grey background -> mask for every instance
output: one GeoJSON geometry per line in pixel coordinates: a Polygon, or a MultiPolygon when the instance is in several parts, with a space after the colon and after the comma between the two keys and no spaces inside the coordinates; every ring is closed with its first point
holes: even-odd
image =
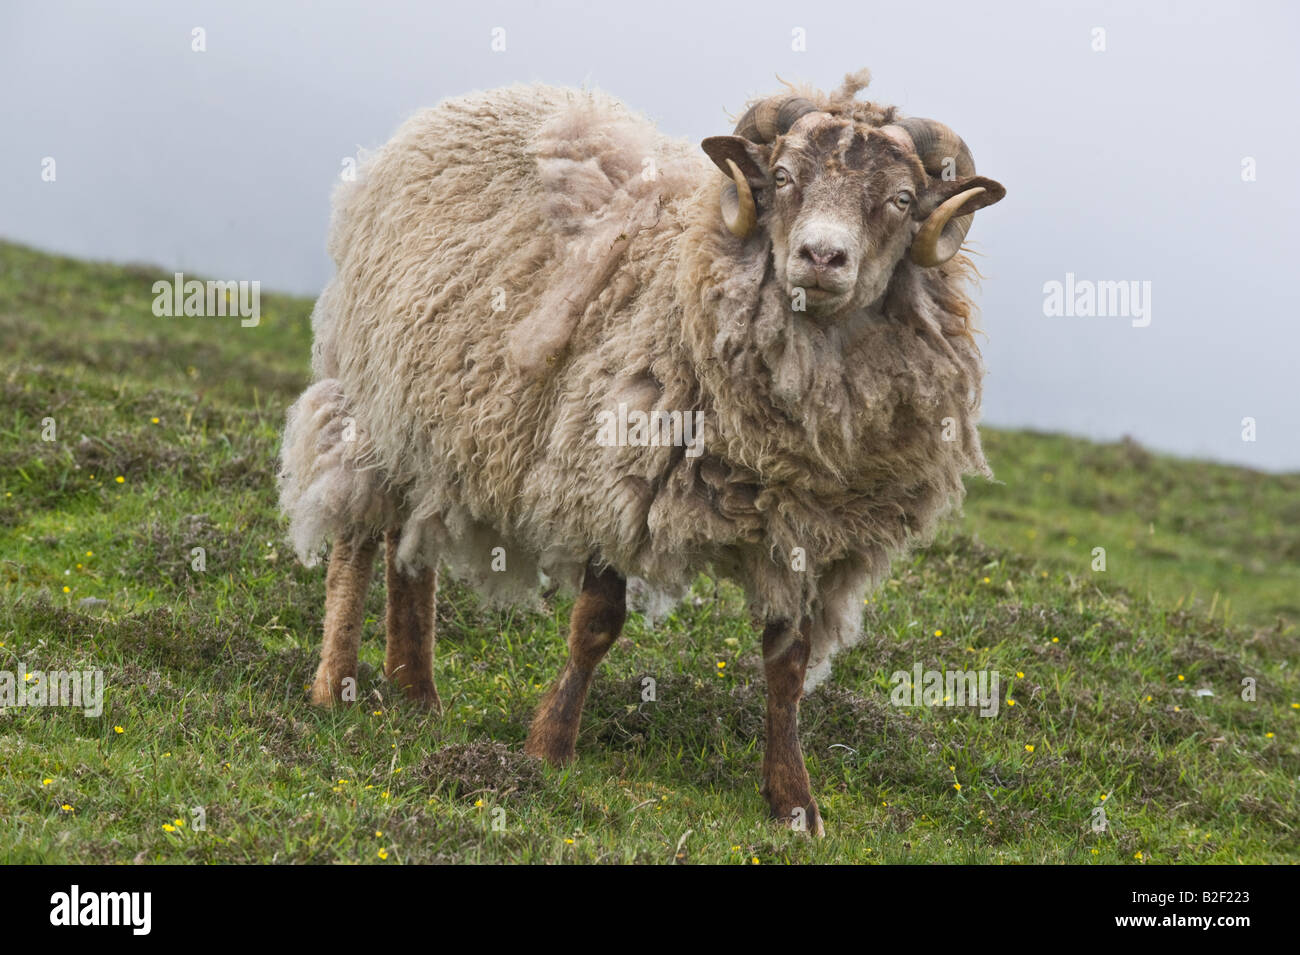
{"type": "Polygon", "coordinates": [[[329,192],[346,156],[383,143],[407,114],[447,96],[518,80],[601,87],[692,142],[725,131],[748,97],[776,89],[774,74],[832,87],[848,71],[868,65],[876,79],[865,95],[950,124],[970,143],[981,172],[1007,184],[1008,199],[978,217],[971,237],[981,254],[987,422],[1112,439],[1127,433],[1155,448],[1271,469],[1300,469],[1297,308],[1289,291],[1297,238],[1297,6],[1287,3],[795,3],[754,0],[728,5],[672,0],[650,3],[184,3],[137,0],[122,4],[6,2],[0,8],[0,237],[88,258],[147,263],[223,279],[257,279],[264,288],[315,294],[331,273],[324,247],[329,192]],[[1042,285],[1069,272],[1081,279],[1151,281],[1152,323],[1135,329],[1128,318],[1047,318],[1042,285]],[[1257,442],[1240,440],[1245,415],[1258,420],[1257,442]],[[207,52],[191,51],[191,29],[206,29],[207,52]],[[506,28],[506,52],[490,50],[492,28],[506,28]],[[1242,182],[1242,158],[1256,159],[1258,180],[1242,182]],[[57,182],[41,181],[41,160],[57,161],[57,182]],[[791,50],[794,28],[806,30],[807,52],[791,50]],[[1106,51],[1092,50],[1095,27],[1106,30],[1106,51]]]}

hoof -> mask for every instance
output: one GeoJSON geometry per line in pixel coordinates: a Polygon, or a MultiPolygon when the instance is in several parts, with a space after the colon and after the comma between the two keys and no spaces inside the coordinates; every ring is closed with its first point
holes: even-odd
{"type": "Polygon", "coordinates": [[[825,834],[824,825],[816,801],[811,798],[806,806],[798,806],[784,812],[773,808],[773,819],[778,825],[796,832],[804,833],[816,838],[824,838],[825,834]]]}
{"type": "Polygon", "coordinates": [[[425,685],[410,686],[402,688],[403,695],[408,702],[435,715],[440,715],[442,711],[442,703],[433,683],[425,685]]]}
{"type": "MultiPolygon", "coordinates": [[[[332,707],[336,705],[350,705],[353,701],[342,699],[343,680],[348,677],[342,678],[333,685],[326,674],[318,672],[312,685],[311,692],[311,702],[317,706],[326,707],[332,707]]],[[[353,686],[355,687],[356,677],[352,676],[353,686]]]]}
{"type": "Polygon", "coordinates": [[[571,763],[576,759],[575,745],[571,741],[567,743],[531,732],[524,746],[524,754],[543,760],[553,766],[558,767],[571,763]]]}
{"type": "Polygon", "coordinates": [[[385,677],[395,689],[399,689],[406,700],[419,708],[439,714],[443,710],[430,667],[423,667],[423,673],[418,669],[409,669],[404,666],[393,667],[385,666],[385,677]]]}
{"type": "Polygon", "coordinates": [[[352,702],[343,700],[340,695],[333,693],[327,685],[318,685],[313,685],[311,693],[311,702],[318,707],[329,708],[336,706],[350,706],[352,702]]]}

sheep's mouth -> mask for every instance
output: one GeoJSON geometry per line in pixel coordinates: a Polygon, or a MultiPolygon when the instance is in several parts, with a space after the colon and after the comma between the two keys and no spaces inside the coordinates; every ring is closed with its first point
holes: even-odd
{"type": "MultiPolygon", "coordinates": [[[[847,290],[830,289],[817,286],[807,287],[797,287],[803,291],[806,305],[808,311],[821,315],[831,314],[839,310],[847,304],[852,294],[852,289],[847,290]]],[[[796,288],[791,288],[789,293],[793,296],[796,292],[796,288]]]]}

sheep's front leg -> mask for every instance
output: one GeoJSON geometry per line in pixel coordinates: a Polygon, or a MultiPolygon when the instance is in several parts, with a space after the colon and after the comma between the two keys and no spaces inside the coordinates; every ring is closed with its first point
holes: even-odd
{"type": "Polygon", "coordinates": [[[626,580],[609,567],[597,574],[589,564],[585,572],[582,590],[573,609],[568,640],[569,657],[557,682],[542,702],[532,723],[524,752],[558,765],[573,760],[582,710],[597,666],[619,635],[626,617],[626,580]]]}
{"type": "Polygon", "coordinates": [[[364,605],[371,578],[378,545],[377,537],[336,540],[331,552],[327,569],[324,633],[321,661],[316,674],[311,695],[312,701],[319,705],[330,705],[336,702],[355,700],[358,653],[364,615],[364,605]],[[346,683],[347,679],[351,681],[349,694],[346,683]]]}
{"type": "Polygon", "coordinates": [[[400,530],[395,528],[388,531],[386,541],[386,581],[387,587],[385,672],[388,679],[402,689],[407,698],[436,712],[442,711],[433,676],[433,655],[435,643],[435,607],[437,584],[437,569],[421,569],[409,574],[398,566],[396,558],[400,542],[400,530]]]}
{"type": "Polygon", "coordinates": [[[824,830],[817,805],[811,794],[809,777],[799,742],[798,711],[810,650],[810,622],[806,618],[798,629],[783,620],[768,620],[762,636],[762,646],[767,687],[766,745],[762,768],[763,792],[769,803],[773,817],[785,825],[821,836],[824,830]]]}

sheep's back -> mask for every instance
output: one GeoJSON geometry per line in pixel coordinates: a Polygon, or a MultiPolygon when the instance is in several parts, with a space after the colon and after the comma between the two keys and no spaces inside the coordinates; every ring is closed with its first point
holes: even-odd
{"type": "Polygon", "coordinates": [[[612,319],[655,270],[645,259],[662,257],[674,226],[673,206],[691,192],[702,161],[686,145],[663,138],[650,124],[602,94],[531,86],[500,89],[452,100],[415,115],[336,193],[330,247],[338,272],[316,306],[316,375],[338,381],[366,439],[372,461],[411,510],[426,518],[465,509],[478,521],[506,528],[547,491],[527,481],[547,461],[569,454],[554,447],[557,422],[569,430],[592,421],[584,396],[602,386],[589,361],[565,362],[565,346],[582,355],[617,332],[612,319]]]}

